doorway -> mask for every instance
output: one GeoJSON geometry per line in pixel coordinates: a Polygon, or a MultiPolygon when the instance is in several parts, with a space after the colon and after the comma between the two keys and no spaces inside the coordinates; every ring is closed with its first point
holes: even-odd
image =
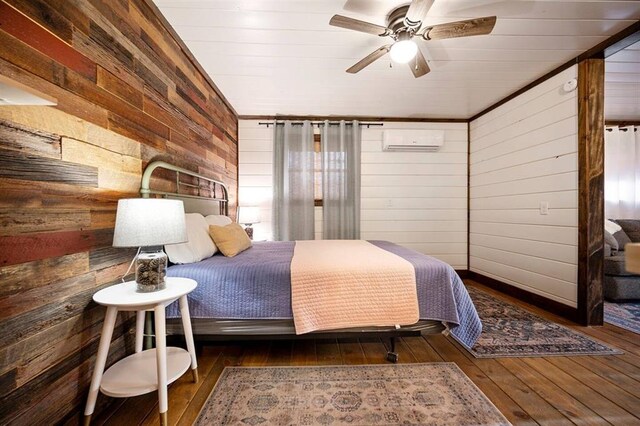
{"type": "Polygon", "coordinates": [[[627,263],[630,248],[624,249],[627,243],[640,243],[640,42],[636,42],[605,58],[605,101],[604,172],[604,276],[603,283],[604,305],[604,321],[617,326],[640,334],[640,273],[633,270],[627,263]]]}

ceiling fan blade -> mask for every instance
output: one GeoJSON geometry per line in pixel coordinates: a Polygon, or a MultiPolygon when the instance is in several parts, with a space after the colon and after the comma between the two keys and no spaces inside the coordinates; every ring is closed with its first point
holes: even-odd
{"type": "Polygon", "coordinates": [[[354,74],[360,71],[369,65],[389,52],[391,45],[387,45],[379,48],[358,62],[348,69],[346,71],[349,73],[354,74]]]}
{"type": "MultiPolygon", "coordinates": [[[[377,17],[386,15],[389,11],[398,6],[398,0],[346,0],[343,9],[346,11],[358,14],[377,17]]],[[[473,15],[463,15],[466,16],[475,16],[473,15]]]]}
{"type": "Polygon", "coordinates": [[[334,15],[331,19],[329,23],[330,25],[343,28],[376,35],[383,36],[390,34],[390,30],[385,27],[356,19],[347,17],[340,15],[334,15]]]}
{"type": "Polygon", "coordinates": [[[480,35],[485,35],[491,33],[496,23],[497,18],[494,16],[486,17],[435,25],[426,29],[422,35],[425,40],[438,40],[452,38],[480,35]]]}
{"type": "Polygon", "coordinates": [[[422,22],[426,16],[427,13],[433,4],[434,0],[412,0],[408,10],[405,17],[405,24],[410,27],[419,27],[422,22]]]}
{"type": "Polygon", "coordinates": [[[418,50],[416,56],[413,60],[408,63],[413,73],[415,78],[418,78],[430,72],[430,69],[424,56],[420,50],[418,50]]]}

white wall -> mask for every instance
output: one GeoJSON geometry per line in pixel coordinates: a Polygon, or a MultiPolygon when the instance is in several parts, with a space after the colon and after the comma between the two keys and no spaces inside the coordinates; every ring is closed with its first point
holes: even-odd
{"type": "Polygon", "coordinates": [[[238,198],[240,206],[244,205],[259,206],[261,222],[254,225],[254,240],[269,240],[273,238],[271,222],[272,212],[273,187],[272,183],[273,127],[259,126],[256,120],[239,120],[238,137],[238,157],[239,189],[238,198]]]}
{"type": "Polygon", "coordinates": [[[467,269],[467,123],[399,123],[387,122],[384,126],[364,129],[362,135],[361,238],[388,240],[438,258],[450,264],[457,269],[467,269]],[[417,152],[413,153],[393,152],[382,152],[382,131],[396,128],[440,129],[445,131],[445,142],[443,148],[437,152],[417,152]]]}
{"type": "Polygon", "coordinates": [[[575,65],[470,123],[470,269],[474,271],[574,307],[577,305],[578,179],[577,149],[578,145],[577,90],[567,93],[561,89],[564,83],[578,76],[575,65]],[[548,215],[542,215],[540,205],[548,201],[549,208],[548,215]]]}
{"type": "MultiPolygon", "coordinates": [[[[381,127],[364,128],[362,134],[362,172],[361,227],[363,239],[381,239],[391,241],[441,259],[449,263],[457,269],[466,269],[467,219],[467,125],[463,123],[388,123],[381,127]],[[382,152],[382,130],[393,128],[441,129],[445,131],[445,145],[440,151],[432,153],[423,152],[417,153],[382,152]]],[[[239,120],[239,204],[258,204],[261,208],[262,222],[254,226],[255,239],[271,239],[272,165],[272,128],[267,128],[252,120],[239,120]]],[[[316,208],[316,238],[321,238],[321,208],[316,208]]]]}

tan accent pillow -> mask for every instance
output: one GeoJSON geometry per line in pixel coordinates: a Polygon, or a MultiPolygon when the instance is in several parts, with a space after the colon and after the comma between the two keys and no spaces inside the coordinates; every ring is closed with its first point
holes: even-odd
{"type": "Polygon", "coordinates": [[[209,234],[212,239],[220,251],[227,257],[232,257],[245,250],[251,247],[252,243],[245,231],[238,223],[232,223],[225,226],[209,225],[209,234]]]}

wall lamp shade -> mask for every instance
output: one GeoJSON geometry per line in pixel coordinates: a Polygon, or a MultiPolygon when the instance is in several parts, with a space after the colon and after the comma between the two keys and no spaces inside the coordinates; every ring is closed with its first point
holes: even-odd
{"type": "Polygon", "coordinates": [[[184,206],[182,200],[144,198],[120,199],[118,203],[113,243],[113,247],[137,247],[160,246],[167,244],[185,243],[188,239],[186,228],[184,206]]]}
{"type": "Polygon", "coordinates": [[[138,292],[155,292],[166,288],[166,270],[168,262],[167,256],[162,249],[162,245],[169,244],[182,243],[188,240],[183,202],[179,200],[143,198],[139,199],[122,199],[118,201],[113,247],[142,247],[136,258],[136,267],[135,274],[138,292]]]}

